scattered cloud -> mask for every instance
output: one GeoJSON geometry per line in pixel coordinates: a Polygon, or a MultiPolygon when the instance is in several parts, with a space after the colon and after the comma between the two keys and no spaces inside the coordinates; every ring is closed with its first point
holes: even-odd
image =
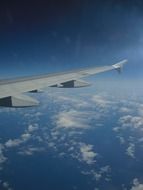
{"type": "Polygon", "coordinates": [[[131,142],[126,150],[126,154],[132,158],[135,158],[135,144],[132,143],[131,142]]]}
{"type": "Polygon", "coordinates": [[[67,155],[83,163],[88,168],[88,172],[92,174],[92,177],[98,181],[102,178],[108,169],[105,167],[103,167],[99,170],[97,172],[93,170],[92,172],[90,167],[94,165],[97,161],[97,157],[99,154],[94,151],[94,146],[91,144],[81,142],[81,138],[76,138],[78,133],[78,137],[84,133],[81,132],[85,129],[90,129],[91,125],[90,124],[91,121],[96,120],[95,124],[99,127],[103,127],[102,121],[99,120],[104,114],[102,110],[105,110],[111,103],[111,102],[99,95],[99,96],[90,97],[88,103],[85,98],[81,99],[78,97],[73,96],[73,98],[69,98],[65,96],[58,96],[57,99],[53,98],[53,102],[55,105],[60,104],[57,110],[55,110],[54,106],[50,107],[45,104],[38,111],[31,108],[28,112],[24,110],[19,112],[23,117],[24,125],[27,125],[26,129],[24,129],[23,133],[18,137],[14,139],[11,138],[5,142],[4,146],[7,150],[10,148],[17,148],[17,153],[23,156],[31,156],[36,153],[46,151],[50,148],[58,153],[59,157],[67,156],[67,155]],[[54,116],[52,114],[51,120],[55,127],[51,128],[49,125],[44,123],[46,126],[39,127],[40,123],[39,122],[42,115],[47,113],[47,108],[48,110],[52,109],[54,116]],[[66,129],[66,131],[63,135],[63,130],[60,129],[66,129]],[[64,146],[64,151],[62,150],[64,146]],[[32,142],[36,142],[35,144],[32,142]],[[36,141],[29,141],[34,140],[36,141]]]}
{"type": "Polygon", "coordinates": [[[92,101],[98,106],[102,108],[105,108],[112,104],[114,102],[111,102],[111,101],[104,98],[102,98],[104,97],[99,95],[96,95],[92,96],[92,101]]]}
{"type": "Polygon", "coordinates": [[[83,111],[72,110],[74,109],[67,111],[60,112],[56,117],[53,118],[56,120],[56,126],[62,128],[78,128],[85,129],[90,127],[88,123],[89,121],[88,119],[87,121],[88,113],[82,112],[83,111]]]}
{"type": "Polygon", "coordinates": [[[20,137],[19,139],[9,139],[5,144],[6,147],[8,148],[12,148],[17,147],[23,143],[28,141],[31,137],[31,134],[29,133],[23,133],[20,137]]]}
{"type": "Polygon", "coordinates": [[[30,139],[31,135],[30,133],[25,133],[21,135],[22,142],[28,141],[30,139]]]}
{"type": "Polygon", "coordinates": [[[96,160],[95,159],[98,154],[95,152],[94,153],[93,146],[93,145],[82,143],[80,143],[80,158],[78,158],[82,161],[87,163],[88,164],[92,164],[96,162],[96,160]]]}
{"type": "Polygon", "coordinates": [[[143,118],[140,116],[124,115],[126,116],[122,116],[119,120],[119,124],[121,124],[122,128],[129,128],[127,127],[134,129],[138,129],[138,128],[142,130],[143,126],[143,118]]]}
{"type": "Polygon", "coordinates": [[[131,189],[132,190],[143,190],[143,183],[142,185],[136,177],[134,180],[133,178],[133,185],[131,189]]]}
{"type": "Polygon", "coordinates": [[[120,144],[125,144],[126,143],[125,138],[121,136],[117,136],[118,139],[119,137],[120,144]]]}
{"type": "Polygon", "coordinates": [[[39,128],[38,124],[34,123],[33,124],[29,124],[27,128],[23,133],[19,138],[11,139],[7,140],[5,143],[5,147],[8,148],[12,148],[17,147],[22,144],[26,142],[32,138],[33,137],[32,134],[39,129],[39,128]]]}
{"type": "Polygon", "coordinates": [[[124,114],[127,114],[132,112],[132,110],[130,108],[126,107],[122,107],[119,109],[119,113],[120,112],[124,114]]]}
{"type": "Polygon", "coordinates": [[[22,142],[21,140],[17,139],[12,139],[14,140],[10,139],[5,143],[5,145],[7,148],[11,148],[19,146],[22,142]]]}
{"type": "Polygon", "coordinates": [[[3,189],[8,190],[12,190],[14,189],[10,186],[9,182],[5,181],[1,181],[0,184],[2,185],[3,189]]]}
{"type": "Polygon", "coordinates": [[[26,155],[30,156],[34,154],[35,153],[41,152],[45,151],[45,148],[43,147],[37,147],[30,146],[22,148],[21,149],[18,153],[18,154],[22,155],[26,155]]]}
{"type": "Polygon", "coordinates": [[[138,103],[137,108],[137,112],[139,116],[143,116],[143,103],[138,103]]]}
{"type": "Polygon", "coordinates": [[[28,126],[28,130],[30,133],[35,131],[38,130],[39,127],[38,124],[31,124],[28,126]]]}
{"type": "Polygon", "coordinates": [[[4,147],[1,143],[0,146],[0,171],[2,168],[1,164],[2,166],[3,162],[4,164],[7,159],[7,157],[5,157],[3,153],[4,149],[4,147]]]}
{"type": "Polygon", "coordinates": [[[98,169],[92,169],[88,171],[82,171],[82,174],[85,175],[89,175],[95,180],[98,182],[102,179],[103,181],[103,177],[105,181],[110,181],[111,179],[110,174],[111,168],[108,164],[107,166],[102,167],[98,169]]]}
{"type": "MultiPolygon", "coordinates": [[[[84,165],[87,170],[81,172],[86,175],[91,175],[94,180],[99,181],[104,179],[108,181],[112,178],[109,175],[111,168],[110,166],[106,165],[102,167],[97,164],[98,158],[99,153],[96,153],[93,145],[88,142],[85,143],[81,136],[84,129],[89,129],[94,126],[90,124],[94,119],[94,124],[100,127],[104,126],[100,120],[100,117],[103,121],[103,116],[105,115],[104,111],[113,109],[115,103],[108,98],[100,95],[95,95],[91,97],[88,102],[79,99],[74,96],[74,98],[70,98],[60,95],[57,99],[53,98],[53,102],[55,105],[50,107],[44,104],[40,111],[36,111],[32,109],[28,112],[24,111],[24,115],[26,122],[27,127],[22,134],[18,137],[14,139],[9,139],[0,149],[0,163],[5,162],[7,158],[3,155],[3,148],[11,148],[18,147],[17,151],[19,155],[29,156],[41,152],[46,151],[51,148],[53,150],[57,152],[60,157],[69,156],[76,159],[84,165]],[[48,123],[43,123],[43,127],[39,127],[40,123],[40,119],[41,115],[47,113],[47,109],[51,109],[54,116],[47,116],[54,122],[48,123]],[[54,108],[57,102],[61,105],[54,108]],[[35,139],[34,143],[30,141],[31,139],[35,139]],[[64,133],[61,129],[65,129],[64,133]],[[30,144],[25,142],[30,142],[30,144]]],[[[121,115],[117,126],[113,130],[118,133],[122,127],[122,129],[132,127],[137,128],[141,128],[143,123],[143,119],[139,116],[132,116],[130,107],[127,107],[126,105],[118,110],[121,115]]],[[[129,145],[126,150],[126,154],[132,158],[135,158],[135,144],[128,141],[129,145]]],[[[126,139],[119,134],[118,136],[120,143],[126,145],[126,139]]],[[[132,188],[138,187],[134,183],[132,188]]],[[[133,190],[142,190],[140,189],[130,189],[133,190]]],[[[109,116],[108,114],[105,116],[109,116]]]]}

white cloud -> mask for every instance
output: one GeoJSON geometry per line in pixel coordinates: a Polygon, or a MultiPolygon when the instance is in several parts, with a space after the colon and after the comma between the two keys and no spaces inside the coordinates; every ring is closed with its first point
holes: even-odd
{"type": "Polygon", "coordinates": [[[120,136],[117,136],[118,139],[119,137],[120,144],[125,144],[125,140],[124,137],[120,136]]]}
{"type": "Polygon", "coordinates": [[[140,104],[138,107],[138,112],[140,116],[143,116],[143,104],[140,104]]]}
{"type": "Polygon", "coordinates": [[[28,139],[29,141],[32,136],[31,134],[26,132],[27,133],[23,133],[19,138],[15,139],[9,139],[6,143],[5,141],[5,145],[8,149],[9,148],[17,147],[23,143],[28,141],[28,139]]]}
{"type": "Polygon", "coordinates": [[[56,119],[56,123],[57,127],[66,128],[81,128],[86,129],[84,128],[89,128],[88,119],[87,120],[88,114],[88,113],[83,112],[75,110],[71,110],[67,111],[64,111],[58,114],[55,119],[56,119]]]}
{"type": "Polygon", "coordinates": [[[28,141],[30,139],[31,135],[32,134],[26,133],[25,133],[21,135],[22,141],[28,141]]]}
{"type": "Polygon", "coordinates": [[[48,145],[50,148],[56,148],[56,144],[53,142],[49,142],[48,145]]]}
{"type": "Polygon", "coordinates": [[[93,95],[95,96],[92,96],[92,100],[96,105],[100,107],[105,108],[111,104],[112,102],[106,99],[101,96],[97,95],[93,95]]]}
{"type": "Polygon", "coordinates": [[[40,152],[46,151],[45,150],[45,148],[43,147],[37,147],[27,146],[29,147],[22,148],[18,153],[18,154],[31,156],[32,155],[35,153],[40,152]]]}
{"type": "MultiPolygon", "coordinates": [[[[108,111],[108,107],[112,102],[106,99],[101,96],[96,95],[87,101],[83,101],[78,98],[74,96],[73,99],[65,97],[60,98],[63,100],[59,100],[58,99],[60,106],[55,107],[59,110],[55,110],[54,106],[48,107],[45,103],[41,110],[42,114],[46,114],[46,111],[51,109],[55,112],[54,122],[57,126],[54,130],[49,127],[50,123],[46,123],[46,126],[39,128],[37,118],[42,115],[40,112],[36,112],[33,110],[29,112],[25,112],[24,125],[28,119],[28,126],[25,130],[22,135],[15,139],[9,139],[5,144],[6,148],[14,147],[18,147],[18,153],[22,155],[32,155],[35,153],[47,150],[49,148],[59,153],[59,156],[64,156],[65,154],[71,156],[85,164],[87,169],[89,172],[91,168],[96,162],[98,153],[95,152],[93,145],[79,142],[79,138],[74,138],[75,133],[74,132],[79,131],[82,135],[82,129],[86,129],[90,128],[90,122],[92,118],[97,121],[95,125],[99,124],[99,126],[102,126],[101,120],[99,123],[100,116],[105,115],[100,113],[98,107],[101,111],[107,109],[108,111]],[[34,147],[31,140],[30,142],[32,145],[30,146],[26,142],[31,139],[31,138],[39,142],[40,147],[34,147]],[[63,134],[63,130],[60,128],[70,129],[67,133],[63,134]],[[71,138],[76,143],[74,144],[71,143],[71,138]],[[67,101],[66,106],[63,102],[67,101]],[[40,133],[37,135],[38,128],[40,133]],[[83,107],[87,107],[87,109],[83,109],[83,107]],[[68,138],[70,140],[65,143],[68,138]],[[72,135],[70,136],[71,132],[73,132],[72,135]],[[36,115],[36,121],[34,120],[36,115]],[[70,130],[72,129],[78,129],[76,130],[70,130]],[[65,148],[63,153],[63,147],[65,148]],[[56,115],[57,111],[59,113],[56,115]],[[43,149],[41,145],[43,145],[43,149]]],[[[109,170],[108,166],[100,168],[96,173],[95,170],[92,174],[92,177],[96,178],[97,181],[101,179],[105,173],[109,170]]]]}
{"type": "Polygon", "coordinates": [[[81,161],[83,161],[87,163],[88,164],[92,164],[96,162],[96,160],[95,159],[98,154],[93,151],[93,145],[82,143],[80,145],[80,157],[81,161]]]}
{"type": "Polygon", "coordinates": [[[121,107],[119,111],[120,111],[120,112],[125,114],[126,113],[130,113],[132,110],[129,108],[125,107],[121,107]]]}
{"type": "Polygon", "coordinates": [[[125,128],[125,127],[129,127],[130,126],[130,122],[132,118],[132,116],[130,115],[127,115],[120,117],[119,122],[120,125],[121,123],[121,126],[125,128]]]}
{"type": "Polygon", "coordinates": [[[19,139],[12,139],[14,140],[10,139],[5,143],[5,146],[8,148],[16,147],[18,146],[23,142],[19,139]]]}
{"type": "Polygon", "coordinates": [[[28,130],[30,133],[35,131],[38,130],[38,124],[31,124],[28,126],[28,130]]]}
{"type": "MultiPolygon", "coordinates": [[[[0,145],[0,165],[4,163],[7,159],[4,155],[3,153],[4,147],[1,143],[0,145]]],[[[1,166],[0,169],[2,169],[1,166]]]]}
{"type": "Polygon", "coordinates": [[[31,138],[31,134],[27,133],[24,133],[24,135],[23,133],[19,139],[9,139],[5,144],[6,147],[9,148],[17,147],[23,143],[27,141],[31,138]]]}
{"type": "MultiPolygon", "coordinates": [[[[97,172],[93,170],[92,171],[93,175],[96,180],[97,181],[98,181],[102,178],[104,177],[102,176],[108,175],[111,169],[109,165],[108,165],[101,167],[98,172],[97,172]]],[[[109,179],[107,176],[105,179],[109,180],[109,179]]]]}
{"type": "Polygon", "coordinates": [[[127,116],[122,116],[119,120],[119,124],[121,124],[122,128],[127,128],[128,127],[136,129],[140,128],[141,130],[143,127],[143,118],[141,116],[137,116],[125,115],[127,116]]]}
{"type": "Polygon", "coordinates": [[[51,93],[53,94],[50,95],[48,92],[48,96],[49,98],[49,94],[52,98],[52,100],[56,105],[57,103],[62,105],[62,107],[67,108],[65,107],[70,107],[72,106],[74,108],[84,108],[90,106],[89,102],[83,99],[83,96],[79,96],[77,93],[76,96],[72,94],[68,93],[67,92],[67,96],[65,91],[65,93],[60,93],[60,94],[56,92],[56,94],[51,93]]]}
{"type": "Polygon", "coordinates": [[[99,181],[104,178],[106,181],[110,181],[111,178],[109,176],[111,169],[109,165],[105,166],[104,166],[98,169],[92,169],[88,171],[82,171],[81,173],[84,175],[91,175],[93,179],[96,179],[94,180],[99,181]]]}
{"type": "Polygon", "coordinates": [[[119,132],[120,128],[121,127],[114,127],[112,130],[116,132],[119,132]]]}
{"type": "Polygon", "coordinates": [[[9,183],[7,182],[3,182],[3,186],[4,188],[8,188],[9,187],[9,183]]]}
{"type": "Polygon", "coordinates": [[[129,145],[127,149],[126,150],[126,154],[132,158],[135,158],[135,144],[131,143],[129,143],[129,145]]]}
{"type": "MultiPolygon", "coordinates": [[[[55,151],[61,156],[68,155],[73,157],[86,165],[87,170],[90,171],[91,168],[96,161],[98,153],[95,152],[93,145],[79,142],[79,138],[74,138],[75,133],[73,132],[79,131],[78,135],[82,134],[82,129],[86,129],[90,128],[90,124],[91,119],[96,119],[96,125],[102,126],[102,124],[97,121],[100,117],[98,117],[101,113],[98,113],[98,109],[96,105],[104,109],[106,107],[112,103],[99,96],[94,96],[91,102],[91,98],[86,102],[85,100],[83,101],[78,98],[74,96],[74,99],[70,99],[65,97],[61,98],[60,106],[58,106],[59,110],[55,110],[54,106],[48,107],[45,103],[40,112],[35,112],[34,109],[27,112],[25,110],[22,116],[24,113],[24,125],[26,124],[28,126],[20,136],[14,139],[9,139],[5,144],[5,148],[7,148],[18,147],[18,154],[30,156],[38,152],[44,151],[50,148],[55,151]],[[54,114],[60,111],[54,118],[55,123],[57,126],[54,130],[49,127],[50,123],[46,123],[46,126],[39,128],[38,121],[40,115],[41,117],[41,112],[46,115],[46,111],[51,109],[54,110],[54,114]],[[78,129],[76,130],[71,130],[67,131],[64,135],[61,128],[72,129],[78,129]],[[83,107],[91,107],[90,112],[86,109],[83,110],[83,107]],[[30,141],[31,146],[26,143],[24,143],[31,139],[32,137],[32,141],[30,141]],[[33,140],[36,141],[35,145],[37,145],[37,141],[39,147],[33,145],[33,140]],[[62,101],[65,102],[67,99],[67,105],[65,105],[62,101]],[[72,145],[71,140],[76,141],[72,145]],[[70,140],[65,143],[64,141],[68,139],[70,140]],[[39,134],[37,134],[37,130],[39,130],[39,134]],[[63,153],[63,147],[65,148],[63,153]],[[36,120],[34,119],[36,115],[36,120]]],[[[100,169],[96,172],[93,173],[93,176],[97,179],[95,180],[100,180],[103,175],[109,168],[106,166],[100,169]]]]}
{"type": "Polygon", "coordinates": [[[131,189],[132,190],[143,190],[143,184],[139,183],[139,181],[136,177],[133,181],[133,185],[131,189]]]}
{"type": "Polygon", "coordinates": [[[11,188],[9,183],[7,181],[3,181],[5,182],[2,182],[2,185],[4,189],[8,190],[12,190],[12,188],[11,188]]]}
{"type": "Polygon", "coordinates": [[[111,169],[109,165],[107,165],[105,166],[100,168],[100,173],[108,173],[111,169]]]}
{"type": "Polygon", "coordinates": [[[102,174],[100,173],[96,173],[95,171],[94,176],[96,180],[97,181],[98,181],[102,178],[102,174]]]}

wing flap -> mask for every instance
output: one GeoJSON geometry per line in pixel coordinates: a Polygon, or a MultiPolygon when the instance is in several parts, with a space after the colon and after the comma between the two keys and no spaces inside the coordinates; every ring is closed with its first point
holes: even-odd
{"type": "Polygon", "coordinates": [[[28,96],[24,95],[20,95],[22,94],[19,95],[11,96],[0,99],[0,106],[9,107],[29,107],[36,106],[40,103],[38,101],[28,96]]]}
{"type": "Polygon", "coordinates": [[[70,81],[69,81],[59,84],[51,86],[51,87],[66,88],[78,88],[90,86],[91,84],[85,81],[81,80],[72,80],[70,81]]]}

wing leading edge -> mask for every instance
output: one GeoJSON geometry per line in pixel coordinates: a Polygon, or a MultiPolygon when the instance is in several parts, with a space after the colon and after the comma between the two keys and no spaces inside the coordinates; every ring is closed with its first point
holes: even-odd
{"type": "Polygon", "coordinates": [[[76,88],[83,87],[90,85],[90,84],[84,81],[80,80],[82,78],[100,73],[112,70],[116,70],[120,73],[125,63],[127,63],[127,60],[124,60],[120,62],[110,66],[106,66],[100,67],[90,68],[72,71],[53,74],[43,75],[30,77],[26,77],[8,80],[2,80],[0,83],[0,106],[13,107],[23,107],[34,106],[38,104],[38,101],[26,95],[21,94],[23,93],[28,92],[38,92],[38,90],[48,87],[72,88],[76,88]]]}

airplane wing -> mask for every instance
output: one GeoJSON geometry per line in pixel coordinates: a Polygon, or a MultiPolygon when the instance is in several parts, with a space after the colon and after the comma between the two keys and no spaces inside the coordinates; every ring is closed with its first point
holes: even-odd
{"type": "Polygon", "coordinates": [[[26,107],[38,105],[39,103],[38,101],[22,93],[29,92],[37,92],[42,89],[48,87],[70,88],[75,88],[84,87],[90,85],[90,84],[80,79],[88,76],[112,70],[116,70],[120,73],[123,66],[127,61],[128,60],[124,60],[120,62],[113,65],[91,68],[82,69],[68,72],[62,72],[60,73],[43,75],[30,77],[26,77],[14,79],[2,80],[0,82],[0,106],[11,107],[26,107]]]}

